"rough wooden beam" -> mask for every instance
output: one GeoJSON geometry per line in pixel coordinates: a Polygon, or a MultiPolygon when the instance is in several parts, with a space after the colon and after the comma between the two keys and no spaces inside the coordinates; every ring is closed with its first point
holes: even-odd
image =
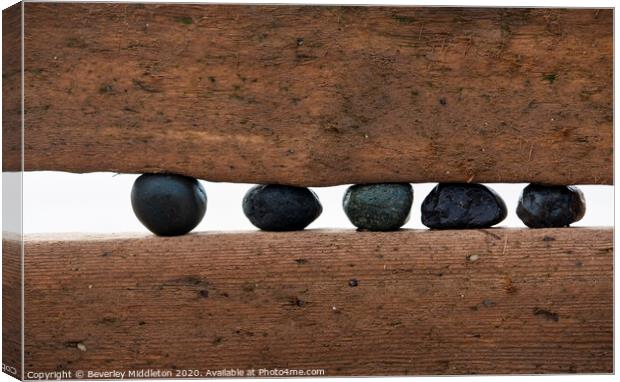
{"type": "Polygon", "coordinates": [[[22,55],[22,3],[18,3],[2,11],[3,22],[2,27],[2,144],[2,171],[21,171],[22,151],[22,55]]]}
{"type": "Polygon", "coordinates": [[[529,9],[385,7],[342,7],[27,3],[25,16],[26,52],[26,170],[42,170],[139,172],[170,171],[215,181],[278,183],[319,186],[351,183],[405,181],[539,182],[565,184],[612,184],[612,9],[529,9]]]}
{"type": "Polygon", "coordinates": [[[26,240],[25,336],[26,370],[79,370],[196,369],[200,370],[228,368],[251,369],[268,368],[325,369],[326,375],[371,375],[505,373],[610,373],[612,369],[613,329],[612,229],[569,228],[565,229],[500,229],[449,231],[405,230],[388,234],[347,231],[309,231],[290,233],[203,233],[174,238],[105,236],[33,237],[26,240]]]}
{"type": "Polygon", "coordinates": [[[2,250],[2,354],[3,372],[17,378],[22,376],[23,333],[22,328],[22,276],[21,272],[22,264],[22,242],[16,237],[6,239],[11,236],[3,232],[2,250]]]}

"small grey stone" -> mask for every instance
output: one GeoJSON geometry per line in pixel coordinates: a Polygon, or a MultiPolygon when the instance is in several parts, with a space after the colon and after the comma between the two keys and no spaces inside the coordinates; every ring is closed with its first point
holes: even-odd
{"type": "Polygon", "coordinates": [[[422,217],[422,223],[429,228],[448,229],[481,228],[490,227],[504,220],[507,215],[507,210],[504,201],[492,189],[480,184],[454,183],[439,183],[424,200],[421,207],[422,217]]]}
{"type": "Polygon", "coordinates": [[[585,213],[586,208],[584,195],[579,188],[572,186],[549,186],[534,184],[529,184],[523,191],[519,199],[517,210],[518,217],[530,228],[563,227],[568,226],[572,223],[581,220],[585,213]]]}
{"type": "Polygon", "coordinates": [[[385,184],[376,184],[354,185],[348,188],[344,195],[343,202],[344,211],[352,224],[361,229],[373,231],[390,231],[399,229],[408,221],[413,200],[413,190],[410,184],[406,183],[387,183],[385,184]]]}
{"type": "Polygon", "coordinates": [[[307,188],[279,185],[259,185],[252,188],[246,193],[242,204],[244,213],[251,223],[260,229],[268,231],[285,231],[302,230],[315,220],[322,212],[322,206],[316,194],[307,188]]]}

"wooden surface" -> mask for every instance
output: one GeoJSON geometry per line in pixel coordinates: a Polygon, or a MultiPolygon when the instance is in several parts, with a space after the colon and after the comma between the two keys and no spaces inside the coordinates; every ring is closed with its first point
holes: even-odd
{"type": "Polygon", "coordinates": [[[121,236],[29,237],[25,243],[26,301],[26,370],[116,370],[157,369],[161,370],[241,368],[274,368],[325,369],[325,375],[370,375],[506,373],[612,373],[613,328],[612,229],[567,228],[563,229],[497,229],[454,231],[409,230],[387,233],[344,231],[308,231],[292,233],[202,233],[173,238],[146,236],[121,236]]]}
{"type": "Polygon", "coordinates": [[[319,186],[352,183],[403,181],[543,182],[565,184],[612,184],[612,9],[520,9],[340,7],[27,3],[25,16],[26,142],[26,170],[144,172],[169,171],[214,181],[293,184],[319,186]]]}
{"type": "Polygon", "coordinates": [[[7,234],[3,232],[2,249],[2,362],[4,366],[3,372],[12,376],[17,377],[22,376],[22,322],[21,317],[22,299],[21,268],[22,264],[21,260],[22,256],[22,242],[17,238],[11,238],[7,239],[7,234]]]}
{"type": "Polygon", "coordinates": [[[2,11],[3,22],[2,27],[2,167],[3,171],[17,171],[22,169],[21,161],[22,157],[22,110],[21,103],[22,99],[21,84],[22,80],[21,71],[21,47],[22,41],[21,28],[22,4],[18,3],[2,11]]]}

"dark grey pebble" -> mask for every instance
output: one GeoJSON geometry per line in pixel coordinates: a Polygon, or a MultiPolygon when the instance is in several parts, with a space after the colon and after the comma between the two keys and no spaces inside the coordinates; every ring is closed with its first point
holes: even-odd
{"type": "Polygon", "coordinates": [[[523,191],[519,199],[517,210],[518,217],[530,228],[561,227],[567,226],[582,219],[586,209],[584,196],[581,190],[573,186],[550,186],[530,184],[523,191]]]}
{"type": "Polygon", "coordinates": [[[252,224],[261,229],[268,231],[285,231],[302,230],[315,220],[322,212],[322,206],[316,194],[307,188],[279,185],[259,185],[250,189],[246,194],[243,200],[243,211],[252,224]]]}
{"type": "Polygon", "coordinates": [[[131,191],[131,201],[133,210],[140,222],[153,233],[160,236],[173,236],[186,234],[196,227],[205,215],[207,204],[207,198],[205,190],[196,179],[179,175],[169,174],[142,174],[135,182],[131,191]]]}
{"type": "Polygon", "coordinates": [[[413,200],[413,190],[410,184],[406,183],[387,183],[385,184],[374,184],[354,185],[348,188],[344,195],[343,202],[344,210],[351,223],[360,229],[375,231],[390,231],[399,229],[408,221],[413,200]]]}
{"type": "Polygon", "coordinates": [[[506,206],[503,200],[495,191],[481,184],[451,183],[444,183],[436,186],[424,200],[421,207],[422,223],[429,228],[449,229],[482,228],[493,226],[506,218],[507,212],[506,206]]]}

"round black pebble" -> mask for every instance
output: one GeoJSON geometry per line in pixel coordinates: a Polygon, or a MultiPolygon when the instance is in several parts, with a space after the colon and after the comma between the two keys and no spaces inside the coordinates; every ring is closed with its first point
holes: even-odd
{"type": "Polygon", "coordinates": [[[437,185],[424,200],[421,207],[422,223],[429,228],[446,229],[485,228],[497,224],[506,218],[507,212],[505,203],[495,191],[481,184],[459,184],[446,183],[437,185]]]}
{"type": "Polygon", "coordinates": [[[246,194],[243,200],[243,212],[253,225],[262,230],[269,231],[287,231],[302,230],[315,220],[322,212],[322,206],[316,194],[307,188],[279,185],[259,185],[250,189],[246,194]]]}
{"type": "Polygon", "coordinates": [[[375,231],[388,231],[397,230],[401,227],[408,221],[413,200],[413,190],[410,184],[406,183],[388,183],[384,184],[376,184],[354,185],[348,188],[344,195],[343,202],[344,210],[351,223],[360,229],[375,231]]]}
{"type": "Polygon", "coordinates": [[[196,179],[179,175],[167,174],[143,174],[135,181],[131,193],[131,201],[134,213],[143,225],[153,233],[160,236],[173,236],[186,234],[196,227],[205,215],[207,204],[207,197],[204,189],[196,179]]]}
{"type": "Polygon", "coordinates": [[[572,223],[579,221],[584,216],[586,208],[584,196],[581,190],[573,186],[548,186],[533,184],[529,184],[523,191],[519,199],[517,210],[518,217],[530,228],[563,227],[568,226],[572,223]]]}

